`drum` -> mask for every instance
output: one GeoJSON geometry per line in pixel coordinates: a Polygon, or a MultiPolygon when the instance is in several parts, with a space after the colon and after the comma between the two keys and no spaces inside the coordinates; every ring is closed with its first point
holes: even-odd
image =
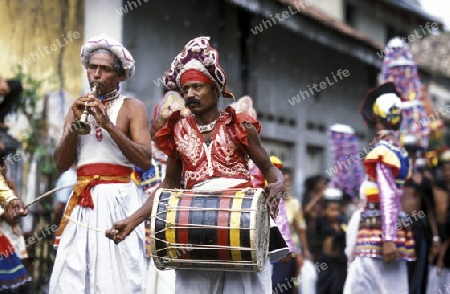
{"type": "Polygon", "coordinates": [[[147,242],[150,241],[151,254],[156,267],[161,270],[166,269],[187,269],[259,272],[263,269],[268,254],[269,236],[269,215],[266,205],[266,194],[263,189],[237,189],[213,191],[172,190],[160,188],[156,192],[151,216],[147,228],[147,242]]]}

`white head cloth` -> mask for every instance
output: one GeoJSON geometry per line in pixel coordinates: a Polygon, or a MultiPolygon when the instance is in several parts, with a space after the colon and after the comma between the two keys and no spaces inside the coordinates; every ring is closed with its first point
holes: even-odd
{"type": "Polygon", "coordinates": [[[87,68],[90,59],[94,51],[98,49],[105,49],[109,51],[117,57],[121,62],[126,74],[126,79],[127,79],[133,76],[135,72],[135,62],[132,56],[128,50],[121,44],[117,41],[105,35],[102,35],[91,38],[86,44],[84,44],[81,50],[81,61],[85,68],[87,68]]]}

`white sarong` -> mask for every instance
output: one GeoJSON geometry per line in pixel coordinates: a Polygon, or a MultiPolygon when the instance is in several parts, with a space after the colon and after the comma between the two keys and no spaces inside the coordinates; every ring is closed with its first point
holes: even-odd
{"type": "Polygon", "coordinates": [[[158,270],[155,265],[152,259],[149,258],[147,262],[147,274],[145,284],[145,294],[175,294],[175,270],[171,269],[172,270],[158,270]]]}
{"type": "MultiPolygon", "coordinates": [[[[117,245],[102,233],[84,227],[73,222],[69,221],[61,237],[50,282],[50,294],[138,294],[142,293],[145,274],[145,267],[146,259],[144,255],[144,228],[142,223],[123,241],[117,245]]],[[[70,217],[88,226],[104,230],[111,228],[114,222],[121,220],[129,216],[142,206],[142,199],[135,184],[132,182],[128,183],[100,184],[90,189],[94,204],[94,209],[76,206],[70,217]]]]}
{"type": "Polygon", "coordinates": [[[426,291],[426,294],[445,294],[450,293],[450,269],[446,268],[443,268],[441,273],[438,274],[438,270],[437,266],[429,266],[429,272],[428,283],[426,291]]]}
{"type": "Polygon", "coordinates": [[[409,294],[408,279],[408,275],[406,261],[398,261],[387,263],[380,259],[368,257],[357,257],[351,262],[347,278],[344,288],[344,294],[367,294],[371,293],[376,294],[409,294]]]}

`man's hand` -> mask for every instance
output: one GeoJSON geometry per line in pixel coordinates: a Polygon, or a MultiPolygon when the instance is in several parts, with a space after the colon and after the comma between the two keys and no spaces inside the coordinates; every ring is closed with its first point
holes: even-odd
{"type": "Polygon", "coordinates": [[[103,103],[91,93],[80,97],[72,104],[72,111],[75,118],[79,120],[84,110],[87,108],[90,114],[94,117],[98,124],[103,128],[105,128],[107,124],[111,122],[109,116],[107,115],[107,111],[105,105],[101,104],[103,103]]]}
{"type": "Polygon", "coordinates": [[[106,106],[97,98],[90,98],[88,103],[87,104],[88,107],[90,112],[93,116],[97,122],[102,128],[106,129],[106,125],[111,123],[109,116],[108,117],[106,106]]]}
{"type": "Polygon", "coordinates": [[[309,250],[305,250],[303,253],[303,258],[307,260],[312,260],[312,258],[311,254],[309,250]]]}
{"type": "Polygon", "coordinates": [[[114,241],[115,244],[118,244],[126,238],[134,230],[137,225],[130,217],[125,219],[124,219],[115,223],[114,224],[112,229],[106,231],[105,236],[114,241]]]}
{"type": "Polygon", "coordinates": [[[388,263],[394,261],[395,261],[399,258],[399,254],[396,247],[396,243],[392,241],[387,241],[382,244],[382,253],[384,262],[388,263]]]}
{"type": "Polygon", "coordinates": [[[7,212],[13,219],[17,219],[21,217],[26,216],[28,213],[28,209],[24,207],[24,206],[23,202],[19,199],[14,199],[16,200],[12,200],[7,207],[7,212]]]}
{"type": "Polygon", "coordinates": [[[277,218],[278,212],[278,207],[281,197],[285,195],[284,186],[283,182],[279,181],[273,183],[271,183],[267,185],[265,189],[267,194],[269,195],[267,200],[270,210],[270,214],[273,219],[277,218]]]}
{"type": "Polygon", "coordinates": [[[430,264],[438,257],[441,250],[441,242],[439,242],[433,241],[433,244],[431,249],[429,253],[429,260],[430,264]]]}
{"type": "Polygon", "coordinates": [[[93,97],[92,94],[87,94],[83,96],[82,96],[75,100],[71,107],[73,114],[75,119],[79,120],[86,106],[89,101],[91,96],[93,97]]]}

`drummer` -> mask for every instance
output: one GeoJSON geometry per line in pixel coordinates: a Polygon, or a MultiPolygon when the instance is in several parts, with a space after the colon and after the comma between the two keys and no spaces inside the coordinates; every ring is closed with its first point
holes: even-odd
{"type": "MultiPolygon", "coordinates": [[[[252,187],[247,162],[247,156],[251,158],[261,171],[268,182],[268,203],[272,217],[277,217],[279,201],[284,192],[284,179],[282,174],[271,162],[269,156],[263,147],[259,136],[260,128],[259,122],[248,115],[243,113],[236,114],[231,106],[222,111],[217,108],[220,97],[233,98],[233,94],[226,92],[226,74],[218,62],[218,52],[209,45],[209,37],[198,37],[188,42],[164,75],[165,84],[168,88],[178,90],[183,94],[185,103],[192,114],[183,119],[178,111],[172,113],[165,125],[156,133],[156,143],[160,149],[168,155],[166,174],[160,188],[175,189],[179,187],[182,175],[186,189],[199,190],[211,190],[252,187]]],[[[269,259],[260,273],[193,270],[176,270],[176,293],[271,293],[271,276],[269,259]]],[[[121,242],[137,226],[151,214],[154,194],[141,208],[129,217],[114,224],[113,228],[107,231],[107,236],[117,243],[121,242]]]]}

